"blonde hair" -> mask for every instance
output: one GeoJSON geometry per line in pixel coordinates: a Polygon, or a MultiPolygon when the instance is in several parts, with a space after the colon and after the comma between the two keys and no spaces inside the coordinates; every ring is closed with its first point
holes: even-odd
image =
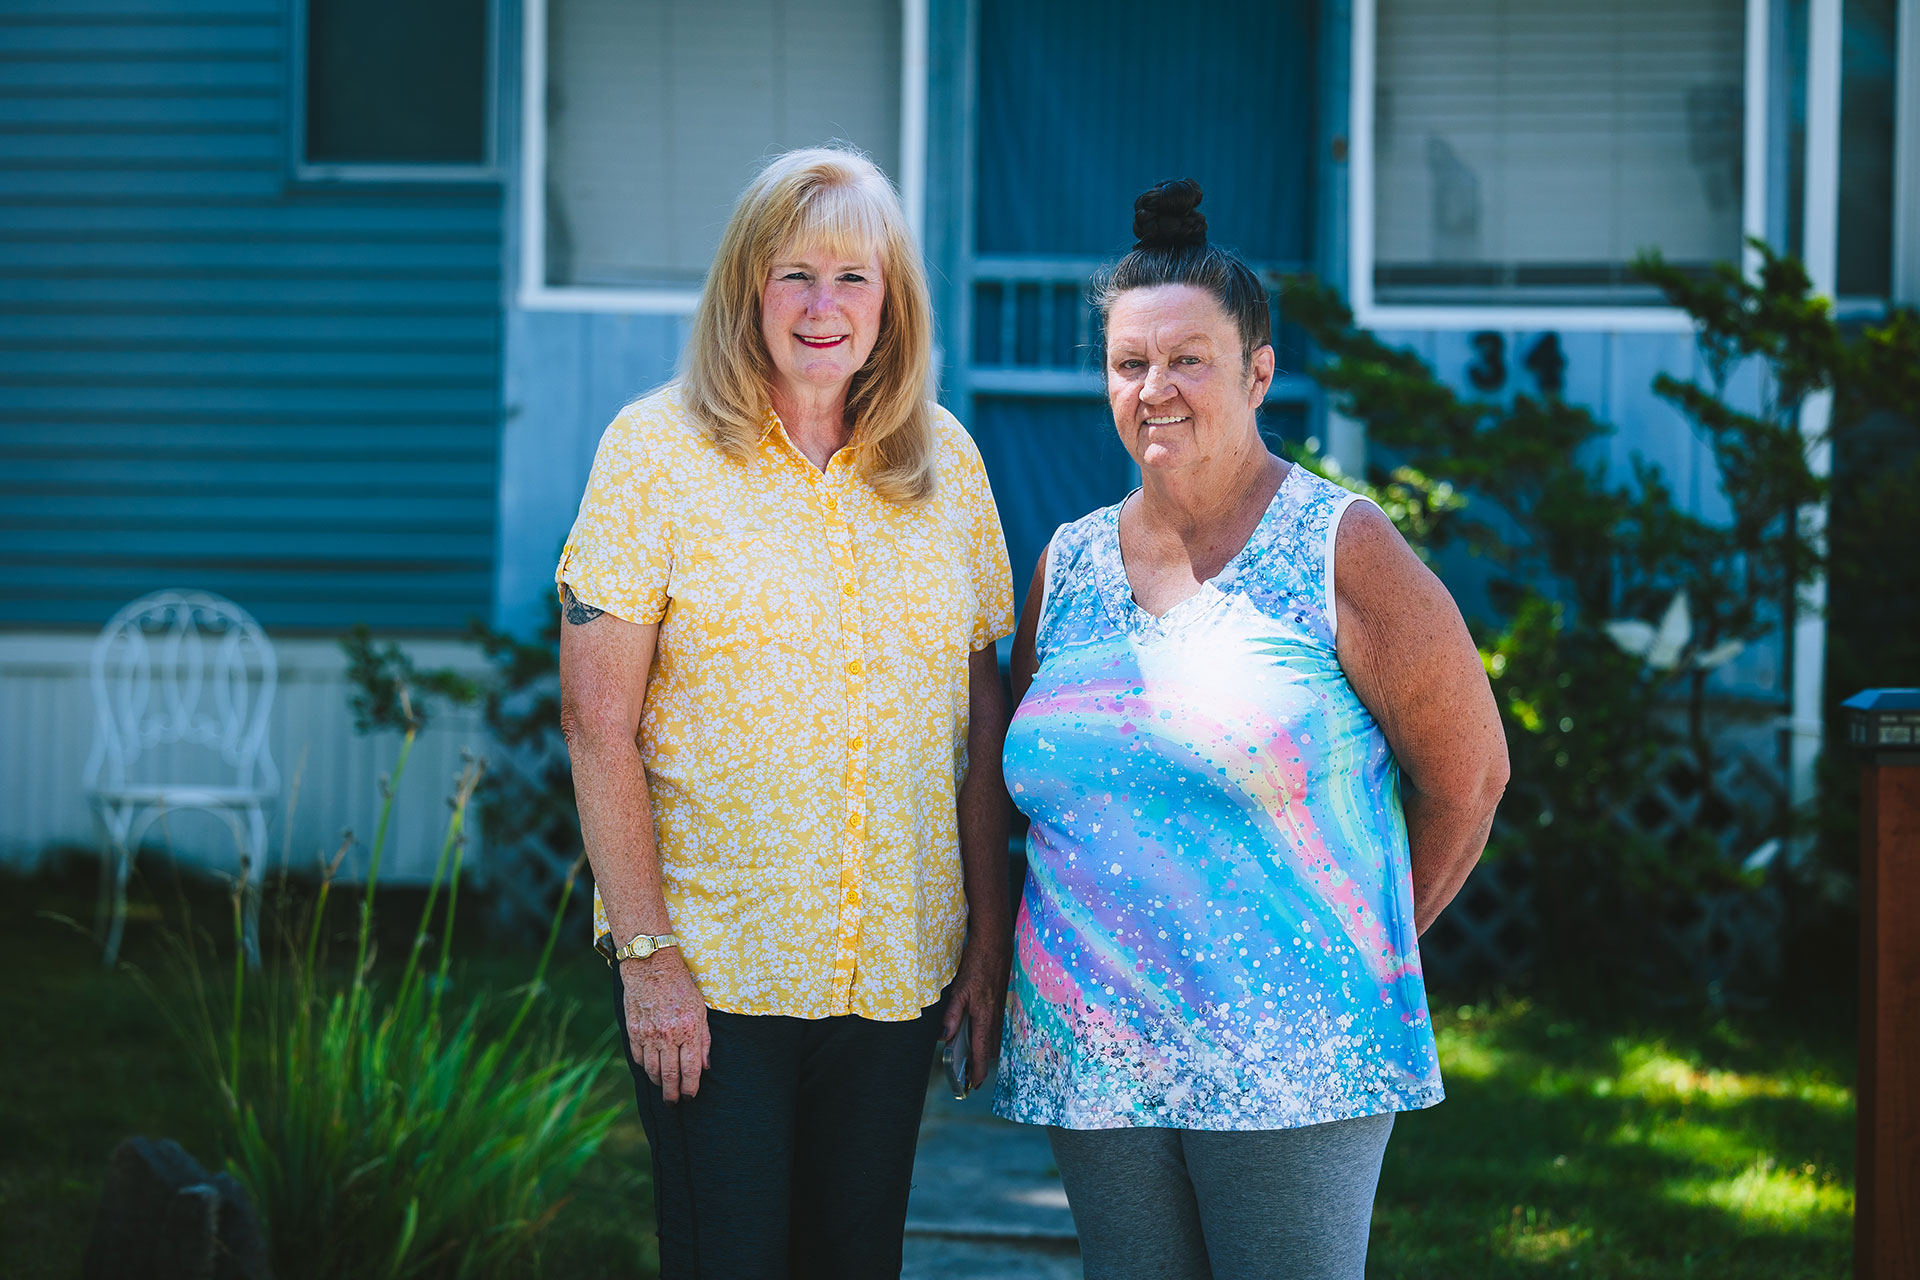
{"type": "Polygon", "coordinates": [[[927,401],[933,320],[925,275],[896,193],[876,165],[855,150],[832,146],[795,150],[776,157],[750,182],[730,215],[696,312],[680,381],[688,407],[714,446],[738,462],[750,458],[767,428],[772,363],[761,332],[761,302],[768,266],[795,243],[853,257],[877,253],[884,283],[883,309],[876,343],[865,365],[852,378],[845,407],[856,471],[886,500],[904,504],[923,499],[934,490],[936,453],[933,412],[927,401]]]}

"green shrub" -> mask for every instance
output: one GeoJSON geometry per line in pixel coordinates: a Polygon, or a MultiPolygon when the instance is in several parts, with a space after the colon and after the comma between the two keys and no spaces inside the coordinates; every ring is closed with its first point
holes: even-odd
{"type": "MultiPolygon", "coordinates": [[[[1680,509],[1659,469],[1636,456],[1630,477],[1610,476],[1589,449],[1613,429],[1559,395],[1557,367],[1539,394],[1499,402],[1458,395],[1416,356],[1358,328],[1336,291],[1306,277],[1288,282],[1285,316],[1308,332],[1324,355],[1311,373],[1393,467],[1342,480],[1377,495],[1406,535],[1431,552],[1458,545],[1492,564],[1487,613],[1470,619],[1505,722],[1514,774],[1489,853],[1526,859],[1548,963],[1564,962],[1574,983],[1590,984],[1592,954],[1639,956],[1636,983],[1664,965],[1652,920],[1667,902],[1753,885],[1769,848],[1798,847],[1815,816],[1718,797],[1718,831],[1682,824],[1656,840],[1622,820],[1678,758],[1687,786],[1709,789],[1720,765],[1722,710],[1709,695],[1709,673],[1744,644],[1778,632],[1805,605],[1801,591],[1826,568],[1823,531],[1806,516],[1829,488],[1811,465],[1797,415],[1809,394],[1833,390],[1832,438],[1843,460],[1864,426],[1920,404],[1920,320],[1908,311],[1853,331],[1838,323],[1797,262],[1755,242],[1760,267],[1751,278],[1730,264],[1687,274],[1649,255],[1637,269],[1694,318],[1709,383],[1698,386],[1661,375],[1653,389],[1688,417],[1712,454],[1733,518],[1717,525],[1680,509]],[[1731,371],[1746,360],[1762,364],[1763,401],[1751,412],[1732,406],[1725,393],[1731,371]]],[[[1889,546],[1910,539],[1896,509],[1912,502],[1898,482],[1851,486],[1866,503],[1834,514],[1836,594],[1880,578],[1912,579],[1911,557],[1886,557],[1889,546]]],[[[1831,874],[1803,855],[1785,868],[1831,894],[1831,874]]],[[[1860,669],[1851,656],[1857,636],[1836,635],[1834,671],[1860,669]]],[[[1876,653],[1912,652],[1910,643],[1878,641],[1876,653]]]]}
{"type": "MultiPolygon", "coordinates": [[[[474,798],[495,874],[487,921],[495,936],[532,937],[546,924],[567,882],[567,869],[579,860],[583,850],[570,761],[560,729],[558,659],[560,619],[557,596],[549,595],[543,628],[529,640],[493,630],[477,618],[470,621],[467,636],[489,660],[490,670],[478,679],[451,669],[418,670],[397,643],[376,643],[363,624],[343,639],[356,722],[362,727],[423,728],[426,714],[417,697],[402,705],[401,690],[416,690],[456,705],[478,706],[505,767],[490,770],[474,798]]],[[[577,912],[578,932],[587,932],[584,912],[577,912]]]]}
{"type": "Polygon", "coordinates": [[[583,1060],[564,1045],[565,1012],[551,1018],[540,1008],[553,947],[573,881],[570,876],[534,973],[508,1006],[481,997],[450,1002],[450,963],[468,807],[482,774],[471,762],[458,785],[436,871],[398,978],[388,985],[373,980],[373,904],[395,791],[422,721],[407,680],[387,685],[392,698],[365,710],[365,724],[395,723],[405,733],[374,835],[351,968],[329,967],[322,937],[337,855],[305,924],[284,934],[280,954],[251,988],[237,959],[223,1010],[191,944],[181,946],[193,999],[179,1021],[214,1085],[223,1121],[227,1168],[244,1183],[267,1225],[275,1274],[285,1279],[526,1276],[537,1265],[542,1237],[581,1169],[596,1153],[621,1110],[597,1105],[610,1055],[604,1048],[583,1060]]]}

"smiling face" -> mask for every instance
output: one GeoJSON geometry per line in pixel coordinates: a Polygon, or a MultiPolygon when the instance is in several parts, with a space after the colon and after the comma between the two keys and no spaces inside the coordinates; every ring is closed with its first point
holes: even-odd
{"type": "Polygon", "coordinates": [[[776,389],[792,397],[818,398],[822,393],[845,392],[849,380],[867,363],[879,334],[885,296],[884,282],[877,252],[853,259],[815,246],[797,246],[779,254],[769,266],[761,301],[761,331],[773,366],[776,389]]]}
{"type": "Polygon", "coordinates": [[[1273,375],[1273,348],[1257,347],[1250,360],[1243,359],[1241,339],[1233,320],[1210,293],[1194,286],[1171,284],[1130,290],[1114,300],[1107,315],[1106,366],[1109,402],[1122,443],[1143,471],[1179,471],[1260,448],[1256,414],[1273,375]]]}

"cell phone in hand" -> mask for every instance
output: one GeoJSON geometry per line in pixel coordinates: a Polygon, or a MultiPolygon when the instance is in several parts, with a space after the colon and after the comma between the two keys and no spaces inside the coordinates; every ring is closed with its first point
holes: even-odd
{"type": "Polygon", "coordinates": [[[971,1093],[970,1068],[970,1016],[963,1013],[953,1037],[943,1046],[942,1056],[949,1085],[956,1100],[963,1100],[971,1093]]]}

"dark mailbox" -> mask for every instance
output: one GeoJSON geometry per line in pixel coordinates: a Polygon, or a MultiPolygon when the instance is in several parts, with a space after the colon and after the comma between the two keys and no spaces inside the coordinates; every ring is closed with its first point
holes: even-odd
{"type": "Polygon", "coordinates": [[[1870,751],[1920,751],[1920,688],[1882,688],[1863,691],[1844,701],[1848,742],[1853,747],[1870,751]]]}

